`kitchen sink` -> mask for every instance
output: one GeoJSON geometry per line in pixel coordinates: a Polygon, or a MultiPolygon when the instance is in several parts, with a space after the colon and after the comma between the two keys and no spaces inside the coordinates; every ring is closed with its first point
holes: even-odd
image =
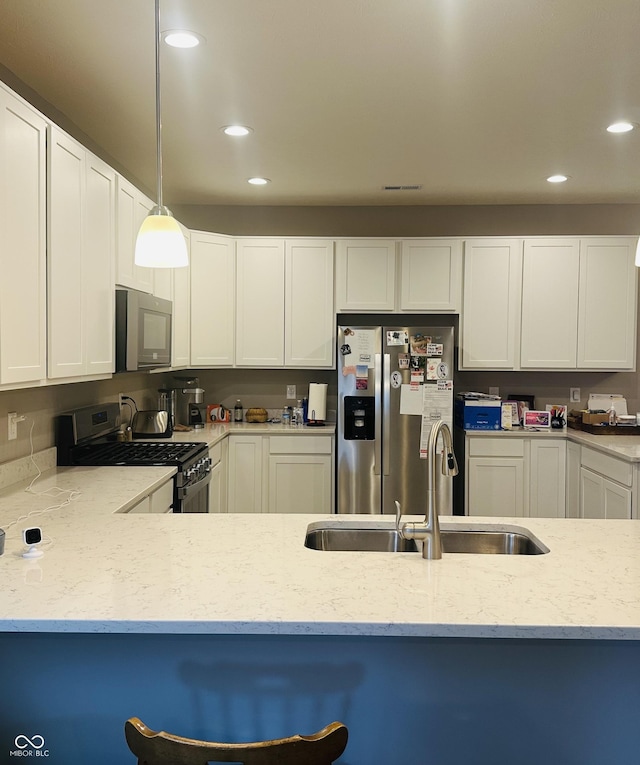
{"type": "MultiPolygon", "coordinates": [[[[441,528],[441,540],[443,553],[499,554],[514,555],[535,555],[549,552],[548,548],[533,536],[528,530],[521,527],[511,527],[505,531],[476,524],[472,527],[450,528],[441,528]]],[[[313,524],[307,530],[305,545],[309,549],[329,551],[388,552],[420,552],[423,544],[415,540],[402,538],[395,528],[355,527],[337,525],[315,528],[313,524]]]]}

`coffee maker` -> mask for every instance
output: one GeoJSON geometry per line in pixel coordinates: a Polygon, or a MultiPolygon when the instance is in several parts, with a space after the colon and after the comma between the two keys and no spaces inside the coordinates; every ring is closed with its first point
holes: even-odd
{"type": "Polygon", "coordinates": [[[199,387],[199,382],[197,377],[176,377],[175,380],[179,385],[174,389],[175,395],[175,420],[176,424],[186,425],[195,429],[200,429],[204,427],[204,422],[201,410],[201,406],[204,402],[204,389],[199,387]]]}

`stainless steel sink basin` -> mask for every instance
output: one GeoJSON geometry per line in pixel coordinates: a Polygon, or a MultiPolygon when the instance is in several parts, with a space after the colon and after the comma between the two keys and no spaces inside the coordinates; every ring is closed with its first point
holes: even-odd
{"type": "MultiPolygon", "coordinates": [[[[513,555],[534,555],[548,553],[548,549],[524,528],[514,527],[508,530],[496,530],[476,525],[472,528],[441,529],[442,548],[444,553],[501,554],[513,555]]],[[[391,552],[421,552],[421,542],[403,539],[394,528],[357,527],[339,526],[315,527],[311,526],[307,531],[305,542],[307,548],[326,551],[391,552]]]]}

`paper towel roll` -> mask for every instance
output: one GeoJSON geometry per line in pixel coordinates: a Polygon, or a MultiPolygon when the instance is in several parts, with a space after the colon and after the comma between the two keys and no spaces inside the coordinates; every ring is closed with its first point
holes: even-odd
{"type": "Polygon", "coordinates": [[[308,411],[308,421],[324,421],[326,418],[326,405],[328,384],[310,383],[309,386],[308,411]]]}

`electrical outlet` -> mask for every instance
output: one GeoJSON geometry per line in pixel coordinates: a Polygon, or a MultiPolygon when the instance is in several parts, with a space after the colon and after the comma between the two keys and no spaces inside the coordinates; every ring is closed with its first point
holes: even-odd
{"type": "Polygon", "coordinates": [[[19,420],[18,416],[16,412],[11,412],[7,414],[8,422],[8,440],[13,440],[17,439],[17,424],[19,420]]]}
{"type": "Polygon", "coordinates": [[[287,385],[286,392],[286,397],[287,399],[296,400],[296,385],[287,385]]]}
{"type": "Polygon", "coordinates": [[[489,395],[492,395],[499,396],[499,387],[489,387],[489,395]]]}
{"type": "Polygon", "coordinates": [[[579,403],[581,400],[581,393],[580,388],[570,388],[570,402],[575,403],[579,403]]]}

